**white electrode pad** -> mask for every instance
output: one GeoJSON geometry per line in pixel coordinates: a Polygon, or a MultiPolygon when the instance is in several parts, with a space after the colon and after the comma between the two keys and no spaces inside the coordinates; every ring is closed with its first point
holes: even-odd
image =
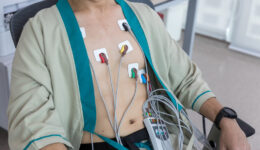
{"type": "Polygon", "coordinates": [[[80,29],[83,39],[85,39],[86,38],[86,34],[85,29],[84,27],[80,27],[80,29]]]}
{"type": "Polygon", "coordinates": [[[128,72],[130,79],[132,75],[131,69],[132,70],[134,67],[138,72],[138,63],[131,63],[133,64],[129,64],[128,67],[128,72]]]}
{"type": "Polygon", "coordinates": [[[143,83],[141,75],[146,73],[145,72],[145,71],[146,70],[142,69],[138,71],[138,76],[141,84],[142,83],[143,83]]]}
{"type": "Polygon", "coordinates": [[[107,49],[104,48],[100,49],[94,50],[94,55],[97,62],[101,62],[101,60],[99,55],[100,53],[104,53],[106,56],[108,60],[108,55],[106,50],[107,49]]]}
{"type": "Polygon", "coordinates": [[[124,31],[125,31],[125,28],[123,27],[123,23],[127,23],[127,24],[130,29],[130,25],[129,27],[128,23],[126,19],[121,19],[123,20],[118,20],[118,24],[121,30],[124,31]]]}
{"type": "Polygon", "coordinates": [[[126,41],[122,42],[118,45],[119,50],[121,50],[121,49],[123,45],[127,45],[128,47],[127,53],[131,52],[133,49],[132,45],[131,44],[127,39],[126,41]]]}

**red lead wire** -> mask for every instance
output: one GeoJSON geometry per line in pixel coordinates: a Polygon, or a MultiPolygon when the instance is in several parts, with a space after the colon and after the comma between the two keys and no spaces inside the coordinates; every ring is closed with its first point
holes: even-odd
{"type": "Polygon", "coordinates": [[[108,64],[108,60],[105,54],[104,53],[100,53],[99,56],[101,60],[101,63],[105,63],[108,64]]]}

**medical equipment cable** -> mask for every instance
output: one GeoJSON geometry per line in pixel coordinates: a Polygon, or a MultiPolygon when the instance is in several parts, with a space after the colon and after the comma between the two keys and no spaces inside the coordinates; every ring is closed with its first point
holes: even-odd
{"type": "MultiPolygon", "coordinates": [[[[182,125],[178,125],[176,126],[181,126],[179,127],[184,128],[189,131],[188,132],[192,134],[193,132],[195,136],[198,141],[203,144],[206,148],[211,149],[211,148],[207,140],[203,134],[201,133],[200,132],[189,119],[187,114],[186,114],[184,110],[181,110],[181,114],[185,114],[184,115],[189,122],[189,123],[192,127],[193,131],[192,133],[190,127],[185,124],[181,119],[177,119],[183,124],[184,124],[184,126],[182,125]]],[[[173,124],[161,118],[161,114],[169,116],[173,117],[171,118],[176,118],[176,117],[165,113],[157,110],[159,109],[154,107],[156,106],[152,105],[151,104],[151,108],[154,110],[156,110],[155,113],[158,117],[159,118],[163,120],[166,124],[170,125],[174,125],[176,124],[173,124]]],[[[153,98],[157,99],[161,99],[167,102],[168,101],[166,97],[159,95],[153,95],[153,98]]],[[[154,91],[151,92],[155,92],[159,90],[163,90],[166,91],[163,89],[158,89],[154,91]]],[[[172,105],[171,101],[169,101],[169,105],[170,104],[172,105]]],[[[179,137],[180,139],[183,137],[179,137]]],[[[171,107],[175,108],[174,106],[171,107]]],[[[196,142],[195,145],[197,144],[196,142]]],[[[201,148],[196,148],[199,149],[201,148]]],[[[197,145],[196,147],[198,147],[197,145]]]]}
{"type": "Polygon", "coordinates": [[[202,115],[202,119],[203,131],[204,136],[208,135],[207,134],[206,127],[206,122],[205,117],[206,116],[202,115]]]}
{"type": "MultiPolygon", "coordinates": [[[[179,114],[177,113],[179,112],[175,113],[178,119],[176,120],[178,120],[178,124],[179,128],[181,134],[179,134],[179,148],[182,149],[183,145],[183,139],[184,141],[183,137],[183,133],[181,129],[180,123],[179,119],[180,120],[177,114],[179,114]]],[[[133,32],[129,27],[128,30],[128,31],[139,45],[139,46],[142,50],[142,48],[140,44],[135,36],[133,32]]],[[[151,91],[149,89],[149,84],[147,81],[146,85],[147,87],[148,99],[146,100],[149,100],[151,93],[158,91],[159,90],[151,91]]],[[[143,50],[142,51],[143,55],[145,59],[143,60],[145,60],[145,64],[147,76],[149,75],[148,72],[148,67],[145,56],[143,50]]],[[[143,112],[146,112],[144,109],[143,112]]],[[[173,108],[177,109],[174,107],[173,107],[173,108]]],[[[164,90],[163,88],[162,90],[164,90]]]]}
{"type": "MultiPolygon", "coordinates": [[[[158,128],[160,124],[161,127],[162,124],[162,120],[161,122],[162,119],[160,115],[158,115],[156,121],[157,119],[157,126],[158,128]]],[[[164,147],[165,150],[167,149],[165,143],[163,139],[162,134],[160,134],[159,133],[160,136],[161,142],[163,147],[164,147]]],[[[155,106],[156,104],[156,109],[159,110],[158,100],[157,102],[156,100],[155,106]]],[[[159,127],[159,132],[160,133],[160,131],[162,131],[163,129],[162,127],[161,130],[160,129],[159,127]]]]}
{"type": "MultiPolygon", "coordinates": [[[[143,55],[145,64],[145,68],[147,76],[147,79],[149,78],[148,66],[145,55],[141,46],[134,34],[130,27],[129,26],[128,24],[128,30],[127,30],[134,39],[135,39],[136,43],[138,43],[139,46],[143,55]]],[[[146,84],[146,89],[148,96],[150,92],[149,87],[149,82],[147,81],[146,84]]]]}
{"type": "MultiPolygon", "coordinates": [[[[116,115],[116,104],[117,102],[114,89],[112,77],[111,70],[109,63],[107,64],[108,68],[108,69],[110,81],[111,86],[113,95],[114,110],[114,118],[115,116],[114,121],[114,127],[115,131],[117,131],[117,124],[116,120],[117,122],[116,115]]],[[[115,135],[117,140],[120,144],[122,144],[120,137],[119,138],[117,134],[115,135]]],[[[120,67],[118,71],[119,72],[120,72],[120,67]]],[[[122,56],[120,59],[121,61],[122,56]]],[[[117,73],[119,74],[121,73],[117,73]]],[[[118,132],[114,132],[116,133],[118,132]]]]}
{"type": "MultiPolygon", "coordinates": [[[[97,84],[98,90],[104,105],[105,105],[106,112],[111,126],[112,127],[115,134],[116,139],[119,144],[123,145],[121,140],[119,131],[122,123],[128,111],[132,105],[135,99],[137,91],[138,79],[138,74],[136,70],[135,73],[135,77],[136,81],[134,94],[130,102],[121,119],[118,126],[117,125],[116,111],[117,105],[117,99],[118,89],[120,74],[120,70],[122,62],[122,59],[125,54],[125,53],[122,54],[120,60],[119,66],[117,79],[116,83],[117,85],[116,90],[116,94],[115,92],[112,78],[111,69],[105,54],[103,53],[101,53],[100,57],[104,57],[106,58],[101,58],[101,62],[106,64],[108,68],[110,82],[112,90],[114,106],[114,114],[115,118],[114,119],[114,124],[112,121],[106,102],[102,93],[101,90],[99,83],[97,79],[96,73],[93,66],[91,62],[90,61],[90,66],[93,72],[95,80],[97,84]],[[103,61],[105,62],[102,62],[103,61]]],[[[92,133],[90,134],[91,138],[91,142],[92,150],[94,150],[93,137],[92,133]]],[[[148,71],[147,62],[145,61],[146,72],[147,74],[147,79],[149,78],[148,75],[148,71]]],[[[146,87],[147,93],[150,93],[149,89],[148,80],[146,83],[146,87]]],[[[135,36],[132,36],[135,38],[141,49],[141,47],[135,36]]],[[[145,60],[145,56],[144,54],[142,50],[142,52],[145,60]]],[[[131,33],[131,31],[129,32],[131,33]]],[[[133,32],[132,34],[133,35],[133,32]]]]}
{"type": "MultiPolygon", "coordinates": [[[[117,118],[117,112],[116,114],[117,106],[117,99],[118,85],[120,77],[120,70],[122,62],[123,59],[122,59],[125,55],[128,49],[128,46],[126,45],[125,44],[122,48],[123,51],[119,51],[121,52],[120,62],[118,72],[117,82],[116,93],[115,92],[113,83],[112,78],[110,66],[108,62],[107,58],[104,59],[106,64],[107,64],[110,78],[110,82],[112,89],[114,101],[113,100],[114,104],[114,129],[116,136],[115,134],[118,144],[119,142],[122,146],[123,145],[121,140],[120,137],[118,129],[117,118]]],[[[103,55],[103,57],[107,57],[105,56],[103,55]]],[[[136,92],[137,91],[135,91],[134,96],[136,92]]],[[[137,89],[137,84],[136,87],[137,89]]]]}
{"type": "Polygon", "coordinates": [[[91,144],[92,150],[94,150],[93,138],[93,134],[91,133],[90,132],[91,140],[91,144]]]}
{"type": "MultiPolygon", "coordinates": [[[[145,64],[145,68],[147,76],[147,80],[149,77],[148,66],[147,64],[145,55],[141,46],[139,42],[135,36],[133,32],[128,23],[124,23],[122,24],[123,26],[125,31],[130,33],[130,34],[134,39],[135,41],[138,45],[141,50],[141,51],[143,55],[145,64]]],[[[148,80],[146,83],[146,88],[148,96],[150,92],[149,88],[149,85],[148,80]]]]}
{"type": "Polygon", "coordinates": [[[111,117],[108,110],[106,102],[104,99],[103,95],[100,88],[96,75],[96,73],[91,62],[90,61],[90,66],[93,72],[94,78],[97,84],[98,90],[101,97],[102,102],[104,103],[105,109],[107,113],[107,114],[110,124],[116,134],[116,132],[112,122],[111,117]]]}
{"type": "MultiPolygon", "coordinates": [[[[151,98],[151,94],[149,97],[151,99],[147,100],[146,104],[144,104],[143,109],[144,113],[146,108],[146,107],[148,104],[149,103],[151,107],[151,108],[156,115],[157,116],[167,124],[171,125],[173,124],[169,124],[168,121],[164,120],[163,117],[160,117],[160,111],[157,111],[158,109],[159,108],[154,105],[155,104],[157,103],[154,103],[158,101],[165,104],[166,106],[174,108],[173,110],[176,109],[172,102],[168,100],[167,99],[167,98],[163,96],[159,95],[152,95],[155,96],[151,98]]],[[[193,132],[195,136],[204,146],[210,150],[211,150],[210,145],[208,145],[208,142],[203,135],[204,134],[201,134],[199,130],[195,128],[195,127],[191,121],[189,119],[186,113],[182,110],[181,109],[181,113],[186,117],[193,129],[193,132]]],[[[183,122],[179,119],[187,128],[187,130],[191,133],[189,126],[188,126],[183,122]]],[[[179,141],[180,145],[183,141],[184,140],[183,137],[179,136],[180,142],[179,141]]],[[[158,89],[154,91],[163,90],[166,91],[163,89],[158,89]]],[[[198,148],[196,149],[201,149],[198,147],[196,142],[195,145],[198,148]]],[[[152,93],[155,91],[150,92],[152,93]]],[[[173,116],[172,116],[172,117],[177,118],[173,116]]],[[[183,128],[182,124],[181,127],[183,128]]],[[[181,149],[181,147],[178,148],[181,149]]],[[[170,116],[172,115],[168,115],[170,116]]],[[[177,116],[178,118],[178,115],[177,116]]]]}
{"type": "MultiPolygon", "coordinates": [[[[168,124],[171,125],[177,125],[175,126],[183,128],[185,129],[190,133],[192,134],[192,132],[190,128],[188,128],[190,127],[186,125],[181,119],[177,118],[178,122],[178,125],[169,123],[168,121],[164,120],[163,121],[168,124]],[[184,125],[180,125],[179,121],[185,125],[183,126],[184,125]]],[[[132,36],[133,38],[134,36],[135,41],[139,44],[140,48],[142,48],[136,37],[135,38],[134,34],[131,29],[128,30],[132,36]]],[[[150,91],[149,92],[148,86],[149,86],[147,81],[147,90],[148,96],[152,91],[150,91]]],[[[148,70],[147,63],[145,60],[146,70],[146,71],[148,75],[148,70]]],[[[183,141],[184,140],[183,137],[183,136],[178,138],[181,139],[178,141],[183,141]]],[[[188,120],[190,122],[191,122],[187,116],[186,114],[187,121],[188,120]]],[[[142,52],[145,58],[145,56],[143,50],[142,52]]],[[[154,91],[152,92],[155,92],[159,90],[160,90],[160,89],[154,91]]],[[[165,90],[165,89],[161,89],[161,90],[166,91],[165,90]]],[[[171,115],[169,115],[172,117],[175,117],[171,115]]],[[[161,112],[159,111],[158,111],[159,113],[161,112]]],[[[179,143],[180,146],[180,142],[179,143]]]]}
{"type": "MultiPolygon", "coordinates": [[[[148,103],[150,104],[151,108],[156,115],[158,119],[158,117],[159,115],[156,108],[155,103],[155,102],[159,102],[164,104],[168,107],[173,111],[177,118],[178,126],[180,134],[178,136],[179,149],[182,149],[183,147],[183,140],[184,142],[183,134],[180,123],[179,113],[178,111],[171,101],[167,98],[165,96],[159,95],[154,94],[154,93],[159,91],[163,91],[167,92],[167,90],[163,89],[158,89],[153,91],[149,94],[149,95],[148,99],[146,101],[143,106],[143,112],[146,112],[146,110],[144,109],[148,108],[148,103]]],[[[164,121],[163,117],[162,119],[161,117],[162,121],[164,121]]]]}
{"type": "MultiPolygon", "coordinates": [[[[193,124],[190,120],[186,113],[184,113],[186,118],[189,122],[192,127],[193,131],[193,132],[191,131],[190,127],[183,122],[180,118],[178,110],[178,108],[176,109],[176,108],[170,100],[169,102],[169,99],[165,97],[166,99],[164,100],[167,100],[172,108],[175,108],[172,110],[177,110],[178,111],[174,111],[176,115],[176,117],[172,115],[170,115],[160,111],[156,111],[159,113],[159,118],[163,118],[160,115],[160,114],[167,115],[173,118],[177,118],[177,125],[173,123],[171,123],[163,119],[166,124],[170,125],[174,125],[178,127],[179,127],[180,133],[178,138],[179,140],[179,149],[182,149],[183,147],[184,138],[182,130],[182,128],[187,130],[191,135],[194,132],[199,132],[199,133],[194,133],[196,137],[195,139],[197,139],[210,150],[211,150],[211,146],[210,148],[208,142],[204,137],[199,136],[199,134],[200,132],[193,124]],[[183,125],[180,124],[182,123],[183,125]],[[204,140],[201,140],[202,139],[204,140]]],[[[166,92],[170,92],[167,90],[163,89],[159,89],[152,91],[149,90],[149,84],[148,82],[146,83],[147,91],[148,95],[152,95],[150,94],[158,91],[161,90],[166,92]]],[[[142,50],[142,48],[140,44],[135,36],[133,32],[127,24],[128,30],[125,31],[128,31],[139,45],[139,46],[142,50]]],[[[145,66],[147,75],[149,75],[148,71],[148,67],[147,63],[143,50],[142,51],[145,61],[145,66]]],[[[182,109],[180,113],[182,113],[184,112],[182,109]]],[[[148,100],[149,98],[151,96],[148,96],[148,100]]],[[[146,112],[144,109],[143,112],[146,112]]],[[[156,98],[158,98],[157,96],[156,98]]]]}
{"type": "MultiPolygon", "coordinates": [[[[140,44],[134,34],[132,30],[129,28],[128,31],[139,45],[139,46],[142,50],[142,48],[140,44]]],[[[161,90],[165,90],[163,89],[159,89],[152,91],[149,90],[149,86],[148,83],[149,85],[148,81],[146,87],[147,85],[147,91],[148,95],[152,94],[149,92],[155,92],[161,90]]],[[[148,67],[147,63],[143,50],[142,51],[144,57],[146,70],[147,75],[149,75],[148,72],[148,67]]],[[[179,128],[181,126],[179,123],[179,128]]],[[[145,112],[145,110],[142,111],[145,112]]],[[[149,100],[149,95],[148,98],[149,100]]],[[[180,120],[179,118],[178,120],[180,120]]]]}
{"type": "MultiPolygon", "coordinates": [[[[177,111],[174,111],[175,112],[178,124],[177,127],[179,127],[180,133],[178,137],[179,145],[179,149],[182,149],[183,147],[183,143],[184,139],[183,135],[182,128],[184,128],[190,132],[188,133],[191,133],[191,129],[180,119],[178,113],[179,115],[178,109],[177,107],[177,111]],[[184,126],[180,124],[183,123],[184,125],[184,126]]],[[[129,29],[125,31],[128,31],[139,45],[140,48],[142,49],[142,48],[140,44],[135,36],[133,32],[130,28],[128,24],[127,26],[128,28],[129,29]]],[[[162,89],[158,89],[154,91],[150,91],[149,88],[149,84],[147,81],[146,88],[147,86],[147,91],[148,95],[150,95],[150,92],[155,92],[160,90],[168,92],[166,91],[168,90],[162,89]]],[[[142,51],[145,61],[146,72],[148,76],[148,67],[146,59],[143,51],[142,51]]],[[[170,124],[168,121],[164,120],[162,120],[170,125],[177,125],[175,124],[170,124]]],[[[173,107],[176,110],[176,109],[174,105],[172,105],[172,109],[173,107]]],[[[169,99],[167,98],[165,99],[169,101],[169,99]]],[[[170,100],[170,104],[174,104],[171,102],[170,100]]],[[[150,96],[148,96],[148,100],[149,98],[150,96]]],[[[188,118],[186,119],[190,121],[188,118]]],[[[173,117],[175,116],[170,115],[173,117]]],[[[145,110],[142,111],[145,112],[145,110]]],[[[160,116],[159,118],[161,118],[160,116]]],[[[160,114],[160,111],[159,112],[160,114]]]]}
{"type": "MultiPolygon", "coordinates": [[[[122,59],[125,54],[121,56],[119,66],[117,80],[116,85],[117,85],[116,89],[116,93],[114,92],[114,88],[112,78],[110,66],[106,61],[106,65],[107,63],[110,78],[110,82],[112,89],[114,100],[114,125],[113,125],[110,114],[109,115],[107,105],[106,103],[100,89],[99,84],[98,86],[99,92],[102,96],[101,97],[103,102],[105,106],[105,108],[109,117],[110,124],[112,127],[115,133],[116,138],[118,143],[121,143],[119,144],[123,145],[121,140],[120,138],[120,134],[119,132],[122,122],[128,111],[132,105],[136,96],[138,81],[137,77],[136,79],[136,85],[134,94],[125,112],[124,112],[122,117],[119,123],[119,125],[117,125],[117,118],[116,114],[117,106],[117,101],[118,89],[120,74],[120,70],[122,62],[122,59]]],[[[146,89],[149,94],[148,83],[148,81],[146,84],[146,89]]],[[[145,62],[145,63],[147,75],[148,77],[148,71],[146,61],[145,62]]],[[[95,79],[98,85],[97,79],[95,73],[94,74],[95,78],[95,79]]],[[[95,72],[93,67],[91,63],[92,71],[95,72]]],[[[134,76],[138,77],[138,74],[137,74],[134,76]]],[[[144,59],[145,57],[143,53],[144,59]]]]}
{"type": "Polygon", "coordinates": [[[111,126],[115,134],[116,139],[118,143],[121,143],[119,139],[120,139],[120,137],[118,138],[117,134],[116,129],[113,123],[109,112],[108,109],[106,101],[105,101],[102,93],[101,90],[99,83],[97,79],[96,73],[91,62],[90,63],[91,69],[92,69],[95,80],[97,84],[98,90],[101,97],[102,102],[103,101],[105,108],[105,109],[107,113],[108,118],[111,126]]]}
{"type": "MultiPolygon", "coordinates": [[[[105,101],[99,85],[99,82],[97,80],[96,74],[93,66],[91,62],[90,61],[90,65],[94,75],[95,80],[97,84],[98,90],[100,94],[102,100],[105,106],[105,107],[109,121],[112,128],[115,134],[116,139],[118,143],[122,144],[120,137],[119,138],[117,134],[116,130],[117,131],[114,123],[113,123],[107,107],[106,101],[105,101]]],[[[108,61],[106,57],[105,60],[104,58],[106,64],[108,65],[108,61]]],[[[108,67],[109,72],[110,71],[110,67],[108,67]]]]}
{"type": "MultiPolygon", "coordinates": [[[[119,123],[117,130],[117,134],[120,138],[120,128],[124,118],[134,102],[136,96],[137,90],[138,80],[136,77],[136,86],[134,94],[130,102],[119,123]]],[[[136,36],[133,36],[132,32],[129,26],[130,25],[123,24],[123,26],[126,32],[130,32],[130,33],[134,38],[139,45],[141,49],[141,47],[139,43],[135,37],[136,36]]],[[[118,87],[120,75],[118,70],[118,74],[117,78],[118,78],[116,85],[117,83],[117,88],[115,96],[116,97],[115,100],[116,100],[115,103],[116,104],[115,106],[114,104],[115,108],[117,108],[117,103],[118,87]]],[[[124,55],[122,55],[120,59],[119,67],[119,71],[120,70],[122,62],[122,59],[124,55]]],[[[148,69],[146,61],[145,62],[145,66],[146,70],[145,68],[147,75],[147,79],[148,77],[148,69]]],[[[147,93],[149,93],[148,82],[146,82],[146,87],[147,93]]],[[[115,109],[115,122],[117,122],[116,115],[116,111],[117,109],[115,109]]],[[[143,52],[143,50],[142,53],[145,60],[145,56],[143,52]]],[[[136,76],[138,76],[137,74],[136,76]]]]}
{"type": "MultiPolygon", "coordinates": [[[[176,113],[176,111],[174,111],[176,115],[178,122],[177,128],[178,127],[179,127],[180,133],[178,138],[179,140],[178,139],[179,143],[179,149],[182,149],[183,145],[184,137],[183,138],[183,133],[181,128],[183,127],[180,123],[181,118],[180,120],[178,113],[178,109],[176,113]]],[[[152,91],[149,90],[149,84],[147,81],[147,92],[149,96],[148,95],[148,100],[151,94],[152,93],[156,92],[160,90],[162,90],[168,92],[164,89],[159,89],[152,91]]],[[[130,28],[128,31],[139,45],[140,48],[142,49],[142,48],[140,44],[134,34],[132,30],[130,28]]],[[[142,51],[143,55],[145,59],[145,62],[146,72],[148,76],[148,67],[147,63],[143,50],[142,51]]],[[[174,110],[176,110],[175,105],[171,108],[175,108],[174,110]]],[[[187,129],[188,131],[192,131],[188,128],[187,129]]],[[[146,112],[144,109],[143,112],[146,112]]],[[[169,103],[172,104],[172,102],[169,103]]],[[[167,120],[166,122],[168,123],[167,120]]],[[[164,119],[163,121],[165,121],[164,119]]]]}
{"type": "MultiPolygon", "coordinates": [[[[145,108],[148,108],[148,104],[149,102],[151,108],[156,115],[157,121],[157,123],[161,123],[158,119],[163,121],[164,122],[169,125],[173,125],[174,124],[169,124],[169,122],[165,121],[161,115],[162,114],[159,110],[159,102],[164,104],[172,110],[176,116],[177,122],[177,126],[179,129],[180,134],[178,136],[179,149],[181,150],[183,147],[183,143],[184,139],[182,129],[186,124],[180,119],[179,113],[178,109],[174,106],[171,100],[170,100],[166,97],[162,95],[159,95],[153,94],[159,91],[170,92],[167,90],[163,89],[159,89],[152,91],[150,91],[149,87],[149,83],[147,80],[146,85],[146,89],[148,94],[148,98],[145,102],[143,106],[143,112],[146,112],[145,108]],[[183,122],[184,126],[180,124],[183,122]]],[[[116,112],[117,102],[117,97],[120,73],[119,74],[120,70],[122,61],[122,57],[121,56],[120,60],[118,76],[116,84],[117,85],[116,89],[116,93],[114,93],[115,91],[113,85],[111,71],[109,64],[106,62],[108,69],[110,78],[110,82],[112,89],[114,101],[114,110],[115,120],[114,125],[111,119],[111,117],[108,111],[107,105],[102,94],[97,78],[95,71],[91,63],[90,64],[90,65],[92,69],[97,86],[106,110],[110,124],[113,129],[118,143],[123,145],[121,140],[119,131],[124,118],[126,114],[132,105],[135,99],[137,88],[138,79],[136,78],[136,85],[135,91],[130,103],[124,113],[120,121],[118,127],[117,124],[116,112]]],[[[145,56],[143,51],[142,51],[145,60],[145,64],[147,77],[148,80],[148,68],[145,56]]],[[[142,48],[130,29],[129,31],[131,34],[135,39],[139,45],[141,49],[143,49],[142,48]]],[[[188,126],[186,126],[186,129],[190,131],[188,126]]],[[[139,76],[136,73],[136,77],[139,76]]],[[[92,146],[93,144],[93,138],[92,140],[92,146]]],[[[93,145],[92,148],[93,150],[93,145]]]]}
{"type": "MultiPolygon", "coordinates": [[[[91,63],[90,61],[90,65],[92,69],[94,76],[95,80],[97,84],[98,89],[101,96],[101,98],[105,106],[106,111],[109,119],[110,124],[114,131],[115,135],[116,138],[118,143],[122,145],[123,145],[121,140],[120,137],[119,132],[117,126],[117,122],[114,122],[114,125],[111,119],[111,117],[108,111],[107,105],[102,94],[99,84],[97,80],[96,74],[92,64],[91,63]]],[[[130,108],[135,98],[137,90],[138,76],[136,73],[135,77],[136,75],[136,82],[135,91],[132,99],[129,105],[128,106],[128,107],[124,113],[123,118],[122,116],[120,123],[123,120],[127,112],[130,108]]],[[[113,87],[112,78],[110,66],[109,65],[107,61],[106,64],[107,64],[109,73],[111,86],[113,87]]],[[[117,102],[116,98],[114,96],[114,103],[117,102]]],[[[114,93],[115,95],[114,90],[112,87],[113,95],[114,93]]],[[[117,78],[117,83],[119,82],[119,78],[117,78]]],[[[118,88],[117,86],[116,92],[117,94],[118,88]]],[[[122,63],[122,59],[121,59],[120,63],[121,64],[122,63]]],[[[119,71],[120,73],[120,68],[119,69],[118,73],[119,71]]],[[[122,58],[124,55],[121,56],[121,57],[122,58]]],[[[118,66],[120,67],[122,65],[118,66]]],[[[116,106],[115,103],[114,106],[116,106]]]]}
{"type": "MultiPolygon", "coordinates": [[[[163,129],[162,128],[158,128],[159,132],[159,134],[163,148],[166,149],[165,142],[164,144],[163,138],[161,133],[163,129]]],[[[157,115],[156,119],[157,121],[157,127],[159,127],[163,124],[162,123],[160,115],[157,115]]],[[[156,101],[155,105],[157,110],[159,110],[159,108],[158,101],[156,101]]]]}
{"type": "MultiPolygon", "coordinates": [[[[209,143],[205,136],[201,133],[199,129],[197,129],[195,125],[188,119],[187,119],[188,117],[187,113],[183,110],[181,110],[181,113],[184,115],[189,122],[189,123],[191,126],[193,130],[194,135],[195,133],[196,140],[198,140],[202,145],[203,143],[203,146],[209,150],[212,150],[212,148],[209,143]]],[[[199,147],[198,145],[196,146],[199,147]]],[[[199,149],[201,148],[197,148],[199,149]]]]}
{"type": "MultiPolygon", "coordinates": [[[[136,79],[135,90],[133,96],[130,102],[130,103],[127,108],[123,114],[123,116],[122,116],[120,121],[119,122],[119,126],[117,123],[117,101],[118,91],[120,76],[120,71],[123,58],[126,54],[128,49],[128,47],[129,46],[125,45],[120,49],[123,50],[121,54],[119,66],[118,70],[117,81],[116,86],[117,84],[115,96],[114,111],[114,117],[115,121],[114,119],[116,130],[117,132],[116,133],[119,138],[120,136],[120,128],[122,121],[125,117],[126,114],[132,105],[133,101],[134,102],[137,91],[137,85],[138,81],[137,79],[138,77],[136,73],[135,77],[136,79]]],[[[120,144],[123,145],[121,139],[120,140],[120,144]]]]}
{"type": "MultiPolygon", "coordinates": [[[[142,52],[142,53],[144,57],[145,63],[145,65],[147,77],[148,79],[149,77],[148,67],[145,55],[143,51],[143,49],[142,52]]],[[[139,45],[140,48],[142,49],[142,48],[140,44],[134,34],[132,30],[130,28],[128,31],[139,45]]],[[[147,93],[149,96],[151,91],[152,93],[152,89],[149,89],[150,87],[148,80],[146,84],[147,89],[147,93]]],[[[157,118],[157,122],[158,124],[158,120],[157,118]]],[[[160,137],[161,138],[162,138],[161,134],[160,137]]],[[[143,112],[145,112],[144,109],[143,112]]],[[[164,143],[163,144],[165,147],[164,143]]]]}
{"type": "MultiPolygon", "coordinates": [[[[156,110],[157,108],[157,113],[156,113],[158,118],[160,119],[158,120],[163,120],[163,122],[167,124],[168,122],[161,117],[161,114],[160,116],[161,111],[159,111],[159,105],[157,100],[156,103],[155,103],[157,107],[156,110]]],[[[161,135],[162,145],[166,150],[167,150],[166,145],[165,147],[165,142],[162,137],[161,135]]],[[[183,127],[187,129],[187,130],[191,130],[186,127],[181,125],[180,126],[182,129],[183,127]]],[[[173,125],[179,127],[179,125],[174,124],[170,123],[168,124],[173,125]]],[[[178,119],[182,122],[183,122],[184,125],[187,125],[180,119],[178,119]]],[[[169,133],[168,129],[166,127],[167,133],[169,133]]],[[[173,118],[177,118],[175,117],[173,116],[173,118]]]]}
{"type": "MultiPolygon", "coordinates": [[[[192,132],[190,128],[189,129],[189,125],[188,127],[182,120],[179,121],[183,124],[185,125],[180,125],[181,127],[185,129],[190,133],[192,134],[192,132]]],[[[172,117],[173,119],[176,118],[175,116],[168,114],[165,113],[157,110],[156,114],[157,112],[158,114],[157,114],[161,119],[161,115],[160,114],[167,115],[165,116],[172,117]]],[[[165,120],[164,121],[165,123],[169,125],[176,126],[178,127],[179,126],[174,123],[169,122],[165,120]]]]}
{"type": "MultiPolygon", "coordinates": [[[[187,126],[186,126],[184,122],[181,120],[179,121],[183,124],[185,125],[181,125],[181,127],[185,129],[191,134],[192,134],[192,133],[191,129],[187,126]]],[[[175,116],[169,114],[159,111],[158,112],[158,113],[169,117],[176,118],[175,116]]],[[[164,121],[165,123],[170,125],[178,127],[179,126],[174,123],[169,122],[165,120],[164,121]]]]}
{"type": "MultiPolygon", "coordinates": [[[[118,133],[119,132],[118,129],[119,131],[118,127],[119,128],[117,124],[117,99],[118,91],[120,76],[120,70],[122,62],[123,58],[122,60],[123,56],[121,56],[120,59],[120,61],[118,69],[117,79],[116,88],[117,86],[115,96],[114,111],[114,121],[116,125],[117,136],[121,137],[120,136],[118,133]]],[[[122,146],[122,141],[121,144],[122,146]]]]}
{"type": "Polygon", "coordinates": [[[136,84],[135,82],[136,86],[133,97],[132,98],[129,105],[128,106],[121,119],[119,123],[118,129],[118,133],[119,135],[121,125],[123,121],[124,118],[129,110],[133,104],[134,103],[137,91],[138,78],[137,80],[136,78],[136,84]]]}

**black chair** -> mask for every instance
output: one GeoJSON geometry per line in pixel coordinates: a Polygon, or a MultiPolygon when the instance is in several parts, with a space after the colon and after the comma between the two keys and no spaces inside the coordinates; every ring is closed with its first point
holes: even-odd
{"type": "MultiPolygon", "coordinates": [[[[24,26],[29,19],[30,18],[34,16],[35,16],[36,13],[45,8],[51,7],[52,6],[56,4],[58,0],[46,0],[39,2],[26,7],[16,12],[13,16],[10,21],[10,30],[11,34],[15,47],[17,46],[20,36],[24,26]]],[[[239,119],[238,122],[241,128],[243,129],[247,136],[248,137],[254,134],[255,132],[254,128],[253,128],[249,125],[243,121],[239,119]]],[[[130,0],[128,1],[142,3],[146,4],[152,8],[153,10],[154,8],[154,7],[153,3],[149,0],[130,0]]],[[[203,117],[203,128],[205,135],[205,121],[203,117]]],[[[218,130],[213,127],[213,129],[216,130],[218,130]]]]}
{"type": "Polygon", "coordinates": [[[16,12],[13,16],[10,21],[10,30],[11,34],[15,47],[17,46],[18,42],[24,26],[28,20],[32,17],[34,17],[36,13],[45,8],[51,7],[52,5],[56,4],[58,0],[45,0],[40,2],[39,2],[26,7],[16,12]]]}

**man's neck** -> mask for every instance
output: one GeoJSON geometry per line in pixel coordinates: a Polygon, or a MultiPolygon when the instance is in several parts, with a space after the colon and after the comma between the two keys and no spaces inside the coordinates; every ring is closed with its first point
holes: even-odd
{"type": "Polygon", "coordinates": [[[115,0],[68,0],[74,12],[75,11],[87,11],[99,13],[99,12],[101,13],[108,9],[112,6],[116,5],[116,4],[115,0]]]}

